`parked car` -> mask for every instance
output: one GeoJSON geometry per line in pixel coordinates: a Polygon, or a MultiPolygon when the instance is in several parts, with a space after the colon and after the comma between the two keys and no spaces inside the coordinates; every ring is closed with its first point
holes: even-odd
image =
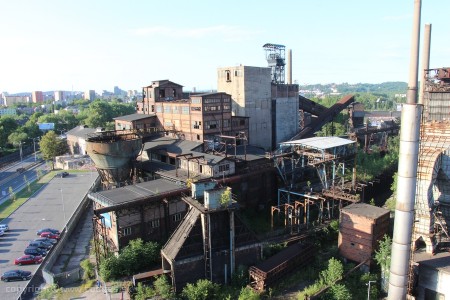
{"type": "Polygon", "coordinates": [[[26,171],[26,169],[22,167],[20,169],[19,167],[16,171],[19,173],[22,173],[26,171]]]}
{"type": "Polygon", "coordinates": [[[50,232],[44,232],[42,233],[41,233],[40,237],[44,238],[44,237],[46,238],[59,240],[60,236],[61,235],[50,232]]]}
{"type": "Polygon", "coordinates": [[[28,255],[24,255],[20,257],[15,259],[14,262],[15,265],[23,265],[34,264],[38,264],[42,262],[43,261],[43,257],[41,256],[28,255]]]}
{"type": "Polygon", "coordinates": [[[35,247],[27,247],[24,251],[24,253],[25,255],[46,256],[47,252],[47,251],[41,248],[35,247]]]}
{"type": "Polygon", "coordinates": [[[53,239],[45,237],[41,237],[43,238],[38,238],[33,241],[39,241],[52,244],[53,245],[57,243],[57,239],[53,239]]]}
{"type": "Polygon", "coordinates": [[[7,271],[1,276],[1,280],[6,282],[16,280],[27,280],[31,279],[32,276],[30,271],[16,270],[9,270],[11,271],[7,271]]]}
{"type": "Polygon", "coordinates": [[[59,235],[60,234],[59,230],[51,228],[45,228],[41,229],[37,231],[37,235],[41,235],[44,232],[51,232],[51,233],[59,235]]]}
{"type": "Polygon", "coordinates": [[[48,251],[52,246],[52,244],[50,244],[43,242],[37,241],[33,241],[29,243],[28,247],[33,247],[42,248],[40,249],[46,250],[48,251]]]}
{"type": "Polygon", "coordinates": [[[70,175],[69,174],[68,172],[61,172],[59,173],[58,174],[59,177],[64,178],[70,175]]]}
{"type": "Polygon", "coordinates": [[[9,230],[9,226],[6,224],[0,224],[0,230],[4,231],[5,232],[9,230]]]}

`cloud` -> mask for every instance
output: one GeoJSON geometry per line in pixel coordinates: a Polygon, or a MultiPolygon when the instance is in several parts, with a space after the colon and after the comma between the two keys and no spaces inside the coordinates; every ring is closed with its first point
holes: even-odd
{"type": "Polygon", "coordinates": [[[261,32],[262,31],[254,31],[243,29],[237,26],[218,25],[216,26],[193,28],[177,28],[173,27],[159,26],[140,28],[135,29],[131,30],[131,34],[139,36],[161,36],[177,38],[181,38],[200,39],[210,37],[220,37],[226,40],[240,40],[245,39],[261,32]]]}

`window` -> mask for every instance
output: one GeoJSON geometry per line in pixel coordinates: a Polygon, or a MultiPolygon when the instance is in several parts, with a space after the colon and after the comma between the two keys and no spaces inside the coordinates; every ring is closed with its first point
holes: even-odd
{"type": "Polygon", "coordinates": [[[191,98],[191,103],[194,104],[201,104],[201,98],[193,98],[192,100],[191,98]]]}
{"type": "Polygon", "coordinates": [[[224,105],[223,108],[225,110],[230,110],[230,108],[231,110],[230,105],[224,105]]]}
{"type": "Polygon", "coordinates": [[[191,111],[201,111],[201,107],[191,107],[191,111]]]}
{"type": "Polygon", "coordinates": [[[177,213],[173,215],[172,216],[172,220],[175,222],[177,222],[181,220],[181,213],[177,213]]]}
{"type": "Polygon", "coordinates": [[[177,93],[176,89],[173,89],[173,97],[176,98],[177,97],[177,93]]]}
{"type": "Polygon", "coordinates": [[[189,106],[182,106],[182,114],[189,114],[189,106]]]}
{"type": "Polygon", "coordinates": [[[219,128],[220,124],[220,120],[215,120],[217,121],[206,121],[205,124],[205,128],[208,129],[212,129],[219,128]]]}
{"type": "Polygon", "coordinates": [[[229,171],[230,167],[229,164],[225,164],[227,165],[219,165],[219,172],[222,172],[229,171]]]}
{"type": "Polygon", "coordinates": [[[243,118],[241,121],[240,119],[239,125],[245,125],[245,121],[243,118]]]}
{"type": "Polygon", "coordinates": [[[165,128],[170,127],[174,126],[172,125],[174,124],[170,121],[164,121],[164,126],[165,128]]]}
{"type": "Polygon", "coordinates": [[[174,106],[173,109],[173,113],[175,114],[179,114],[180,113],[179,106],[174,106]]]}
{"type": "Polygon", "coordinates": [[[201,121],[193,121],[193,128],[196,129],[201,129],[201,121]]]}
{"type": "Polygon", "coordinates": [[[161,105],[157,105],[156,107],[156,111],[157,113],[161,113],[162,111],[162,106],[161,105]]]}
{"type": "Polygon", "coordinates": [[[155,220],[150,221],[150,227],[152,228],[156,228],[160,227],[160,221],[159,219],[155,219],[155,220]]]}
{"type": "Polygon", "coordinates": [[[155,107],[153,104],[151,107],[151,112],[155,112],[155,107]]]}
{"type": "Polygon", "coordinates": [[[132,231],[132,228],[130,227],[125,227],[127,228],[122,228],[122,234],[123,236],[127,236],[131,235],[132,231]]]}
{"type": "Polygon", "coordinates": [[[169,105],[165,105],[164,108],[164,113],[172,113],[171,106],[169,105]]]}
{"type": "Polygon", "coordinates": [[[228,70],[225,71],[226,75],[226,80],[227,82],[231,82],[231,72],[228,70]]]}
{"type": "Polygon", "coordinates": [[[223,119],[223,127],[229,127],[230,125],[230,121],[225,119],[224,121],[223,119]]]}

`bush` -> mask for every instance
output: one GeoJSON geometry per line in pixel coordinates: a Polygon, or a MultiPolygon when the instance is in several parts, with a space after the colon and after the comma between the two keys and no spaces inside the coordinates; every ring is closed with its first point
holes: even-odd
{"type": "Polygon", "coordinates": [[[135,300],[144,300],[149,299],[155,296],[155,291],[151,288],[147,286],[142,285],[142,283],[138,283],[137,290],[136,288],[136,293],[134,297],[135,300]]]}
{"type": "Polygon", "coordinates": [[[218,294],[220,289],[219,285],[211,282],[211,281],[204,279],[200,279],[194,284],[187,284],[185,288],[184,288],[182,292],[182,296],[186,299],[191,300],[206,300],[215,298],[218,294]]]}
{"type": "Polygon", "coordinates": [[[176,299],[175,294],[170,283],[168,281],[167,277],[163,275],[157,278],[153,284],[155,292],[164,299],[176,299]]]}
{"type": "Polygon", "coordinates": [[[94,266],[94,264],[88,259],[84,259],[86,260],[81,261],[80,265],[84,272],[83,275],[83,279],[86,280],[93,279],[95,275],[94,266]]]}
{"type": "Polygon", "coordinates": [[[260,298],[259,294],[249,287],[246,287],[241,289],[238,300],[259,300],[260,298]]]}
{"type": "Polygon", "coordinates": [[[144,243],[141,239],[137,239],[131,241],[121,252],[118,257],[112,255],[102,261],[99,266],[100,272],[100,276],[106,281],[118,279],[123,276],[129,276],[150,269],[160,258],[160,246],[154,242],[150,242],[144,243]]]}
{"type": "Polygon", "coordinates": [[[346,286],[342,284],[335,284],[330,287],[326,293],[325,298],[325,299],[334,300],[352,300],[352,296],[350,292],[346,286]]]}

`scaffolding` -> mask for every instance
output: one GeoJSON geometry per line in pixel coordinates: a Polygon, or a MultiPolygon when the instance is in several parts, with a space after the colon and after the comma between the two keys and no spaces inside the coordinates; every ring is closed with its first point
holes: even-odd
{"type": "Polygon", "coordinates": [[[280,149],[272,156],[280,176],[286,185],[278,190],[278,202],[276,206],[272,206],[272,229],[274,229],[277,220],[283,219],[282,225],[290,228],[292,232],[298,232],[313,222],[321,223],[325,220],[333,219],[338,209],[347,204],[359,202],[360,198],[356,193],[356,188],[354,182],[355,171],[354,166],[356,154],[356,141],[334,137],[316,137],[280,143],[280,149]],[[352,181],[346,181],[346,176],[352,176],[352,181]]]}

